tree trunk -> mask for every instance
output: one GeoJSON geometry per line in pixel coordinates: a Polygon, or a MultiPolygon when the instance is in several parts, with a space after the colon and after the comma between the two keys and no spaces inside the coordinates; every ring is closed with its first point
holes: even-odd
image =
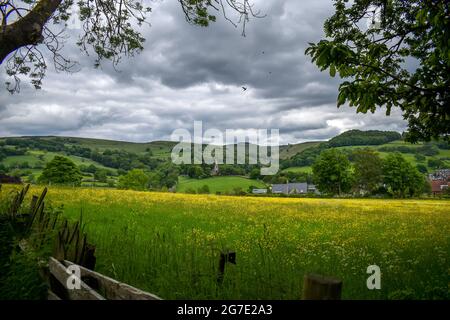
{"type": "Polygon", "coordinates": [[[42,33],[44,26],[48,21],[61,3],[63,0],[40,0],[29,12],[29,13],[11,24],[1,27],[0,32],[0,64],[2,64],[6,57],[11,53],[24,46],[31,45],[37,45],[43,41],[42,33]]]}

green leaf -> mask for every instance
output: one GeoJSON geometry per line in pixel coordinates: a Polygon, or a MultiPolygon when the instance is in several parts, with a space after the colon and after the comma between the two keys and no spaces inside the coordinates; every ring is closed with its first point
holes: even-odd
{"type": "Polygon", "coordinates": [[[330,67],[330,75],[331,77],[335,77],[336,71],[335,65],[333,63],[330,67]]]}

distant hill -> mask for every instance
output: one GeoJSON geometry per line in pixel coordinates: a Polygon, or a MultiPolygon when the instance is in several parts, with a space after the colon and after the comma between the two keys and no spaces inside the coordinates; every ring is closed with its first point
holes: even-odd
{"type": "Polygon", "coordinates": [[[399,140],[402,138],[400,133],[393,131],[383,131],[373,130],[365,131],[355,130],[351,130],[343,133],[333,138],[328,141],[328,145],[331,147],[352,146],[369,145],[380,145],[388,143],[394,141],[399,140]]]}
{"type": "Polygon", "coordinates": [[[320,144],[322,142],[318,141],[310,141],[312,142],[307,142],[295,144],[292,144],[280,146],[280,159],[287,159],[299,153],[308,148],[316,146],[320,144]]]}
{"type": "Polygon", "coordinates": [[[100,139],[50,136],[38,137],[30,136],[10,137],[0,138],[0,170],[23,176],[25,181],[32,181],[40,175],[46,163],[53,159],[57,155],[62,155],[69,158],[83,170],[83,184],[91,185],[94,178],[95,168],[106,170],[109,183],[105,182],[95,184],[102,186],[111,185],[116,182],[120,170],[129,170],[137,165],[154,168],[160,164],[168,161],[172,148],[177,143],[166,141],[157,141],[145,143],[138,143],[100,139]]]}
{"type": "Polygon", "coordinates": [[[285,153],[286,157],[280,157],[282,160],[281,164],[284,172],[288,171],[293,172],[311,172],[311,166],[314,162],[317,156],[324,150],[330,148],[338,148],[349,154],[355,149],[362,148],[370,148],[376,150],[382,158],[393,152],[400,152],[409,161],[418,168],[421,173],[430,173],[437,169],[450,167],[450,145],[445,141],[411,144],[403,141],[401,136],[398,132],[392,131],[381,131],[373,130],[369,131],[351,130],[339,135],[327,141],[305,145],[304,143],[296,145],[290,145],[291,150],[299,149],[300,151],[294,154],[289,154],[285,153]]]}
{"type": "MultiPolygon", "coordinates": [[[[117,181],[117,176],[133,168],[143,168],[151,171],[169,164],[172,148],[178,143],[169,141],[158,141],[139,143],[101,139],[50,136],[40,137],[18,137],[0,138],[0,172],[17,174],[31,181],[39,176],[46,163],[56,155],[62,155],[68,157],[81,168],[84,176],[84,182],[88,184],[94,180],[95,168],[107,171],[108,182],[103,185],[112,185],[117,181]]],[[[375,149],[384,157],[391,152],[400,152],[413,164],[419,167],[421,172],[428,173],[436,169],[450,167],[450,148],[447,142],[439,142],[421,143],[413,145],[402,141],[400,133],[389,131],[371,131],[349,130],[327,141],[314,141],[280,146],[281,169],[285,172],[311,172],[311,165],[323,149],[336,147],[350,153],[352,149],[368,147],[375,149]]],[[[246,168],[245,173],[240,170],[232,172],[228,169],[226,175],[248,175],[252,168],[246,168]]],[[[170,174],[163,167],[162,170],[166,174],[170,174]]]]}
{"type": "Polygon", "coordinates": [[[170,156],[170,151],[177,142],[165,141],[156,141],[140,143],[102,139],[71,137],[49,136],[24,136],[22,137],[8,137],[0,138],[0,141],[7,142],[7,140],[38,141],[46,141],[51,144],[64,144],[67,146],[73,146],[84,147],[102,152],[107,149],[112,150],[122,150],[135,153],[145,153],[148,149],[157,154],[166,156],[170,156]]]}

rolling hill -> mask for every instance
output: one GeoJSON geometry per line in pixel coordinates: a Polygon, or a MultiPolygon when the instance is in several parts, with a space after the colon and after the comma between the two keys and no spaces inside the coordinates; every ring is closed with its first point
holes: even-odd
{"type": "Polygon", "coordinates": [[[309,142],[306,142],[295,144],[284,145],[280,146],[280,150],[279,151],[280,155],[280,159],[287,159],[299,153],[308,148],[316,146],[320,144],[322,142],[318,141],[313,141],[309,142]]]}
{"type": "Polygon", "coordinates": [[[385,158],[389,153],[396,152],[400,152],[402,156],[414,165],[419,167],[422,173],[430,173],[437,169],[450,168],[450,145],[443,141],[436,141],[413,144],[404,141],[397,132],[369,131],[350,130],[339,135],[327,141],[313,143],[309,145],[301,144],[289,146],[293,150],[297,149],[302,150],[297,153],[292,153],[286,157],[282,158],[284,172],[311,172],[311,166],[314,161],[316,156],[322,151],[328,148],[334,148],[339,149],[349,154],[354,150],[362,148],[369,148],[377,151],[381,158],[385,158]]]}
{"type": "MultiPolygon", "coordinates": [[[[36,179],[41,173],[46,164],[56,155],[62,155],[68,157],[77,165],[83,168],[93,167],[108,171],[109,185],[114,185],[117,180],[117,176],[134,167],[136,163],[143,165],[151,171],[157,166],[169,162],[172,148],[178,143],[167,141],[157,141],[142,143],[87,138],[46,136],[47,137],[28,137],[0,138],[0,170],[22,176],[24,181],[36,179]]],[[[422,173],[429,173],[440,167],[450,168],[450,148],[446,144],[436,142],[428,143],[409,144],[398,138],[400,134],[393,132],[388,132],[384,135],[382,131],[365,131],[351,130],[324,142],[314,141],[280,146],[280,158],[283,168],[282,172],[305,173],[310,173],[313,160],[324,148],[337,148],[348,152],[360,148],[371,148],[378,151],[381,157],[385,157],[391,152],[401,152],[403,156],[415,166],[420,166],[422,173]]],[[[264,186],[257,181],[235,176],[217,177],[197,180],[180,176],[177,190],[183,192],[190,188],[196,190],[206,184],[212,192],[229,192],[238,186],[245,190],[251,185],[260,187],[264,186]]],[[[83,170],[85,183],[92,183],[94,175],[87,170],[83,170]]]]}
{"type": "MultiPolygon", "coordinates": [[[[108,149],[111,150],[122,150],[134,153],[144,153],[150,150],[153,154],[153,156],[170,157],[170,153],[176,142],[166,141],[156,141],[141,143],[121,141],[90,138],[71,137],[49,136],[24,136],[22,137],[15,137],[11,139],[23,140],[34,139],[38,139],[50,142],[58,141],[63,143],[67,146],[75,146],[97,150],[102,152],[108,149]]],[[[9,137],[0,138],[0,142],[5,142],[9,137]]]]}

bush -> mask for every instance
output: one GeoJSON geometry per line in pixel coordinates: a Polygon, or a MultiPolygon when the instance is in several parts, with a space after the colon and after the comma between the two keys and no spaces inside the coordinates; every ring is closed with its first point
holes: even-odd
{"type": "Polygon", "coordinates": [[[42,300],[46,299],[48,288],[46,284],[41,277],[37,265],[38,258],[33,254],[20,252],[21,253],[15,253],[11,256],[11,260],[9,266],[6,271],[6,273],[4,268],[1,273],[5,272],[0,285],[0,300],[42,300]]]}
{"type": "Polygon", "coordinates": [[[241,187],[236,187],[234,188],[233,189],[233,194],[236,195],[245,195],[246,193],[247,192],[243,191],[241,187]]]}
{"type": "Polygon", "coordinates": [[[418,162],[422,162],[426,160],[426,157],[424,155],[416,153],[414,156],[415,158],[418,162]]]}
{"type": "Polygon", "coordinates": [[[208,194],[210,193],[210,189],[208,185],[203,185],[202,187],[198,189],[198,194],[208,194]]]}
{"type": "Polygon", "coordinates": [[[186,189],[185,192],[191,194],[196,194],[197,193],[196,190],[190,187],[186,189]]]}
{"type": "Polygon", "coordinates": [[[417,148],[417,151],[422,154],[426,156],[433,156],[439,154],[439,150],[436,146],[429,144],[425,144],[425,145],[419,148],[417,148]]]}
{"type": "Polygon", "coordinates": [[[428,170],[426,166],[422,164],[417,164],[417,167],[416,165],[417,170],[421,173],[427,173],[428,171],[428,170]]]}
{"type": "Polygon", "coordinates": [[[432,158],[433,159],[429,159],[427,163],[428,163],[428,166],[434,169],[440,169],[445,167],[445,163],[440,159],[432,158]]]}
{"type": "Polygon", "coordinates": [[[136,190],[140,191],[148,189],[148,186],[149,178],[143,170],[139,169],[134,169],[130,171],[125,175],[121,176],[120,175],[117,186],[120,189],[129,189],[136,190]]]}

